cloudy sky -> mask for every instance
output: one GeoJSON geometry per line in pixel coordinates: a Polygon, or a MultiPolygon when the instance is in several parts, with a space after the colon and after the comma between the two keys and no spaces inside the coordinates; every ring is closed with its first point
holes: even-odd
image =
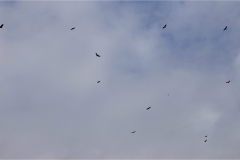
{"type": "Polygon", "coordinates": [[[68,2],[43,2],[31,1],[13,2],[1,1],[0,6],[0,24],[4,24],[0,31],[0,159],[11,158],[54,158],[63,159],[78,158],[95,159],[114,158],[122,159],[159,158],[165,159],[170,158],[240,158],[240,34],[240,2],[192,2],[178,1],[166,2],[162,1],[156,2],[80,2],[76,1],[68,2]],[[223,32],[224,26],[228,26],[227,30],[223,32]],[[96,51],[101,57],[96,58],[96,51]],[[145,109],[151,105],[150,111],[145,109]],[[166,29],[161,28],[167,23],[166,29]],[[69,30],[74,26],[76,30],[69,30]]]}

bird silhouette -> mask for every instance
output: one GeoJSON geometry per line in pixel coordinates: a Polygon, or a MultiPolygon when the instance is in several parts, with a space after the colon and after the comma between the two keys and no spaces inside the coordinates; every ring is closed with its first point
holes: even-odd
{"type": "Polygon", "coordinates": [[[230,83],[230,80],[226,82],[226,83],[230,83]]]}
{"type": "Polygon", "coordinates": [[[152,107],[149,107],[145,110],[148,110],[152,107]]]}
{"type": "Polygon", "coordinates": [[[206,142],[207,142],[207,140],[203,141],[206,142]]]}
{"type": "Polygon", "coordinates": [[[130,133],[135,133],[137,131],[134,131],[130,133]]]}
{"type": "Polygon", "coordinates": [[[73,30],[76,28],[74,27],[72,28],[70,29],[73,30]]]}
{"type": "Polygon", "coordinates": [[[96,56],[99,57],[101,56],[96,53],[96,56]]]}
{"type": "Polygon", "coordinates": [[[3,24],[4,25],[3,23],[0,27],[1,28],[3,28],[3,24]]]}
{"type": "Polygon", "coordinates": [[[96,82],[99,83],[100,83],[100,81],[96,82]]]}
{"type": "Polygon", "coordinates": [[[226,30],[227,30],[227,26],[223,29],[226,30]]]}
{"type": "Polygon", "coordinates": [[[163,28],[163,29],[166,28],[167,24],[165,24],[163,28]]]}
{"type": "Polygon", "coordinates": [[[204,136],[207,137],[207,136],[208,135],[204,136]]]}

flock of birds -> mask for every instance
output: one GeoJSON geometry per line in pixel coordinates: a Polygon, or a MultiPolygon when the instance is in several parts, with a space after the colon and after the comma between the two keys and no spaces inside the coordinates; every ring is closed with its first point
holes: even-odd
{"type": "MultiPolygon", "coordinates": [[[[203,142],[207,142],[207,138],[206,140],[203,142]]],[[[204,136],[207,137],[207,136],[208,135],[204,136]]]]}
{"type": "MultiPolygon", "coordinates": [[[[96,57],[101,57],[99,54],[95,53],[96,55],[96,57]]],[[[163,27],[164,30],[167,26],[167,25],[166,23],[163,27]]],[[[227,30],[227,25],[223,30],[223,31],[227,30]]],[[[0,27],[1,28],[3,28],[4,24],[3,23],[0,27]]],[[[152,107],[151,106],[146,109],[147,110],[148,110],[152,107]]],[[[70,29],[73,30],[76,28],[74,27],[72,28],[70,29]]],[[[230,80],[226,82],[226,83],[230,83],[230,80]]],[[[134,131],[130,133],[134,133],[137,131],[134,131]]],[[[100,81],[97,81],[97,83],[100,83],[100,81]]],[[[205,142],[207,142],[207,139],[204,141],[205,142]]],[[[207,135],[205,137],[207,138],[207,135]]],[[[168,95],[169,97],[169,94],[168,95]]]]}
{"type": "MultiPolygon", "coordinates": [[[[164,30],[167,26],[167,25],[166,23],[163,27],[164,30]]],[[[227,30],[227,25],[223,30],[223,31],[227,30]]],[[[101,56],[96,53],[96,56],[99,57],[101,56]]],[[[146,109],[147,110],[148,110],[152,107],[151,106],[146,109]]],[[[230,80],[226,82],[226,83],[230,83],[230,80]]],[[[134,131],[130,133],[135,133],[137,131],[134,131]]],[[[75,27],[71,29],[72,30],[76,29],[75,28],[75,27]]],[[[207,138],[206,140],[203,142],[207,142],[207,138]]],[[[101,81],[96,82],[99,83],[101,81]]],[[[204,136],[207,137],[207,136],[208,135],[204,136]]],[[[169,94],[168,95],[169,97],[169,94]]]]}

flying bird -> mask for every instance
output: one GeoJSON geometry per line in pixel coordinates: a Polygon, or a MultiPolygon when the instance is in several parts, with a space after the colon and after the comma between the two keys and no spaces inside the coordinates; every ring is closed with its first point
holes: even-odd
{"type": "Polygon", "coordinates": [[[166,28],[167,24],[165,24],[163,28],[163,29],[166,28]]]}
{"type": "Polygon", "coordinates": [[[207,136],[208,135],[204,136],[207,137],[207,136]]]}
{"type": "Polygon", "coordinates": [[[72,28],[70,29],[73,30],[76,28],[74,27],[72,28]]]}
{"type": "Polygon", "coordinates": [[[152,107],[149,107],[145,110],[148,110],[152,107]]]}
{"type": "Polygon", "coordinates": [[[96,53],[96,56],[99,57],[101,56],[96,53]]]}
{"type": "Polygon", "coordinates": [[[135,133],[137,131],[134,131],[130,133],[135,133]]]}
{"type": "Polygon", "coordinates": [[[228,83],[230,83],[230,81],[225,82],[228,83]]]}
{"type": "Polygon", "coordinates": [[[223,29],[226,30],[227,30],[227,26],[223,29]]]}
{"type": "Polygon", "coordinates": [[[99,83],[100,83],[100,81],[96,82],[99,83]]]}
{"type": "Polygon", "coordinates": [[[3,28],[3,24],[4,25],[3,23],[0,27],[1,28],[3,28]]]}
{"type": "Polygon", "coordinates": [[[207,140],[203,141],[206,142],[207,142],[207,140]]]}

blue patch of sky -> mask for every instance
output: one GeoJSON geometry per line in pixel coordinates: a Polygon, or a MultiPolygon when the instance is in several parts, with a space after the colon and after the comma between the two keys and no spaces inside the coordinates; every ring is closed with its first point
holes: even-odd
{"type": "Polygon", "coordinates": [[[137,14],[139,14],[141,17],[142,25],[142,29],[151,29],[153,25],[156,25],[156,23],[159,27],[159,29],[163,29],[161,28],[166,24],[171,10],[172,3],[162,2],[138,2],[140,3],[136,3],[135,7],[134,7],[137,14]]]}
{"type": "MultiPolygon", "coordinates": [[[[228,65],[232,63],[235,53],[231,41],[228,41],[228,37],[224,34],[228,34],[229,33],[221,32],[216,32],[211,34],[205,35],[198,34],[196,29],[196,31],[192,32],[184,31],[179,31],[182,32],[186,32],[185,36],[181,37],[177,39],[175,37],[179,35],[174,35],[168,32],[160,34],[165,38],[170,50],[171,57],[178,60],[178,62],[183,63],[189,63],[189,65],[199,65],[199,62],[204,62],[204,64],[210,67],[222,66],[223,65],[228,65]]],[[[237,49],[236,46],[234,48],[237,49]]]]}
{"type": "Polygon", "coordinates": [[[4,2],[0,2],[0,4],[4,7],[12,7],[17,4],[17,1],[2,1],[4,2]]]}
{"type": "MultiPolygon", "coordinates": [[[[127,9],[131,9],[139,16],[141,21],[142,21],[142,26],[139,26],[143,29],[148,29],[152,27],[155,23],[157,23],[161,24],[160,28],[166,23],[165,20],[166,16],[167,18],[170,12],[169,11],[171,8],[171,3],[169,2],[155,2],[151,1],[147,2],[143,1],[134,2],[123,2],[119,1],[121,2],[111,2],[110,5],[116,12],[115,11],[116,15],[120,10],[124,8],[127,9]],[[162,12],[161,13],[161,14],[158,13],[162,12]]],[[[109,7],[109,3],[107,3],[108,8],[109,7]]]]}
{"type": "MultiPolygon", "coordinates": [[[[133,10],[140,17],[141,23],[140,29],[151,29],[153,25],[159,25],[159,37],[163,38],[167,42],[170,52],[169,58],[173,58],[173,62],[183,63],[187,63],[191,66],[196,67],[211,67],[226,66],[232,63],[233,59],[236,54],[231,47],[233,47],[231,41],[223,40],[227,38],[224,34],[229,34],[222,31],[223,28],[219,27],[219,31],[213,31],[213,32],[205,30],[205,34],[203,34],[196,29],[196,30],[190,26],[186,26],[186,27],[179,30],[180,33],[187,33],[185,34],[181,34],[182,37],[175,37],[181,35],[174,35],[166,28],[163,33],[162,27],[166,24],[169,26],[171,21],[169,18],[170,13],[174,10],[174,6],[179,5],[184,5],[186,2],[113,2],[116,12],[122,8],[126,7],[133,10]],[[211,34],[206,34],[207,31],[211,34]]],[[[226,31],[230,33],[230,30],[226,31]]],[[[237,49],[236,45],[234,48],[237,49]]]]}

